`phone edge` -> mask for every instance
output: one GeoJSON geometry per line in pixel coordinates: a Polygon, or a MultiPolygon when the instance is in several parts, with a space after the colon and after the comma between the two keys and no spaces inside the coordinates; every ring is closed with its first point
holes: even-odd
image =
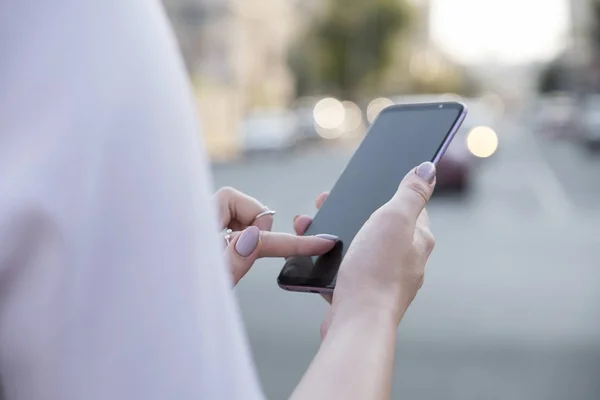
{"type": "MultiPolygon", "coordinates": [[[[450,132],[445,138],[433,160],[432,159],[433,164],[437,166],[439,162],[447,150],[467,116],[468,110],[467,106],[461,102],[452,102],[452,104],[459,104],[463,109],[455,121],[450,132]]],[[[300,293],[330,294],[332,294],[335,288],[329,288],[306,286],[283,285],[277,281],[279,287],[284,290],[300,293]]],[[[439,103],[430,103],[426,105],[441,104],[439,103]]]]}
{"type": "Polygon", "coordinates": [[[454,123],[452,129],[443,142],[440,147],[436,155],[433,160],[432,159],[433,164],[437,166],[439,162],[449,147],[465,119],[467,115],[468,111],[467,106],[463,103],[457,102],[454,104],[461,104],[462,110],[460,114],[454,123]]]}

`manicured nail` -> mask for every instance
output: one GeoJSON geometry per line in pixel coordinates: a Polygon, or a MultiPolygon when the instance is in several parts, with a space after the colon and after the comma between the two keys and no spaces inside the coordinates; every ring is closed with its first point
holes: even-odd
{"type": "Polygon", "coordinates": [[[340,238],[334,235],[328,234],[318,234],[314,236],[317,237],[328,240],[333,241],[338,241],[339,239],[340,238]]]}
{"type": "Polygon", "coordinates": [[[243,257],[247,257],[254,252],[259,242],[260,236],[260,232],[258,227],[254,226],[250,226],[243,231],[237,241],[235,247],[236,252],[243,257]]]}
{"type": "Polygon", "coordinates": [[[436,169],[435,165],[431,162],[425,162],[418,166],[416,170],[416,174],[420,177],[426,180],[430,184],[432,184],[435,178],[436,174],[436,169]]]}

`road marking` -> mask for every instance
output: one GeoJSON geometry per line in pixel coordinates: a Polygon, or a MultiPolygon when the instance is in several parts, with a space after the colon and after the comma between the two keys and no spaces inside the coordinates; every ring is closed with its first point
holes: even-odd
{"type": "Polygon", "coordinates": [[[531,169],[532,173],[531,179],[534,190],[542,206],[548,215],[557,223],[564,223],[574,215],[573,204],[566,190],[552,168],[548,160],[544,156],[540,147],[530,133],[526,133],[522,135],[530,144],[532,151],[529,157],[532,162],[531,165],[535,167],[531,169]]]}

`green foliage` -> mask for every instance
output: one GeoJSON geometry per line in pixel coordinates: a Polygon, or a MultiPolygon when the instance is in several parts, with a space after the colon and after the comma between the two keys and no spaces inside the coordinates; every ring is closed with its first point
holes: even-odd
{"type": "Polygon", "coordinates": [[[376,84],[380,76],[392,61],[398,34],[408,25],[410,18],[410,10],[403,0],[329,0],[329,7],[324,18],[313,23],[307,33],[291,51],[290,64],[297,78],[297,93],[301,95],[323,90],[337,93],[342,97],[351,99],[356,97],[362,85],[367,81],[371,84],[376,84]]]}

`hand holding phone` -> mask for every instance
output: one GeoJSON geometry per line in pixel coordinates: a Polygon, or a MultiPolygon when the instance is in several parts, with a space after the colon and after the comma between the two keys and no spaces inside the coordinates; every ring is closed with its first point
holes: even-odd
{"type": "Polygon", "coordinates": [[[416,165],[425,160],[437,163],[449,145],[466,114],[466,109],[461,103],[436,103],[430,104],[392,106],[384,110],[373,124],[363,141],[305,234],[328,233],[338,236],[340,240],[333,250],[323,256],[315,257],[295,257],[288,259],[278,278],[279,285],[286,290],[331,293],[335,286],[338,270],[347,250],[362,226],[376,210],[387,204],[397,190],[398,180],[416,165]]]}
{"type": "MultiPolygon", "coordinates": [[[[429,227],[429,220],[426,210],[418,203],[425,204],[433,191],[434,184],[428,184],[435,172],[433,164],[428,163],[410,172],[400,185],[395,196],[370,217],[375,223],[367,222],[359,232],[349,249],[337,279],[335,307],[330,310],[321,326],[321,334],[323,339],[333,320],[333,314],[342,314],[341,319],[359,317],[365,313],[381,313],[392,317],[395,323],[399,321],[423,282],[424,268],[435,242],[429,227]],[[383,222],[378,224],[378,218],[382,218],[383,222]],[[387,241],[392,241],[393,245],[388,245],[387,241]]],[[[294,229],[298,235],[303,235],[312,220],[308,215],[296,217],[294,224],[294,229]]],[[[322,193],[316,200],[318,210],[327,197],[327,193],[322,193]]],[[[326,300],[332,304],[332,295],[324,294],[326,300]]]]}
{"type": "MultiPolygon", "coordinates": [[[[318,268],[318,258],[305,263],[288,260],[278,279],[280,285],[289,290],[331,292],[337,279],[335,295],[321,328],[322,342],[317,356],[294,393],[293,398],[335,397],[346,398],[380,398],[389,397],[397,325],[423,282],[424,268],[434,243],[428,227],[428,217],[424,208],[434,189],[435,164],[427,161],[414,170],[413,165],[425,160],[438,161],[465,115],[462,109],[453,121],[430,134],[443,136],[435,150],[428,146],[423,146],[414,154],[406,153],[411,147],[397,149],[391,146],[403,125],[375,123],[328,198],[307,231],[315,230],[351,239],[347,250],[342,247],[342,258],[346,253],[342,266],[330,284],[326,284],[332,265],[324,264],[325,272],[318,268]],[[412,163],[411,155],[419,160],[406,168],[406,174],[398,188],[397,165],[412,163]],[[329,230],[359,224],[358,233],[329,230]],[[348,382],[343,385],[327,385],[322,382],[325,375],[329,382],[348,382]],[[355,180],[345,178],[354,174],[365,179],[355,180]],[[325,279],[320,281],[306,279],[307,275],[325,279]],[[375,127],[388,127],[376,135],[375,127]],[[364,190],[379,188],[382,192],[374,193],[364,190]],[[364,169],[375,174],[359,175],[364,169]],[[286,283],[299,285],[290,288],[286,283]],[[366,371],[359,366],[369,365],[366,371]],[[366,151],[369,147],[380,151],[366,151]],[[358,211],[352,207],[363,206],[358,211]],[[382,142],[388,142],[387,150],[382,142]]],[[[426,125],[426,115],[420,115],[407,137],[423,141],[418,128],[426,125]]],[[[341,259],[337,254],[328,261],[335,263],[341,259]]]]}

